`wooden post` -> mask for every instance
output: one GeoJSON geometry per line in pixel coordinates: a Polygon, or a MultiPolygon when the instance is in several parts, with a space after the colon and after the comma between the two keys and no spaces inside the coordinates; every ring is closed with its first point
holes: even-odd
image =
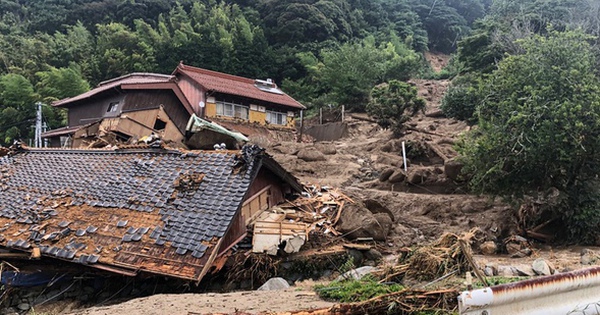
{"type": "Polygon", "coordinates": [[[324,124],[323,123],[323,115],[322,108],[319,109],[320,125],[324,124]]]}
{"type": "Polygon", "coordinates": [[[345,105],[342,105],[341,110],[341,121],[344,122],[345,118],[345,105]]]}

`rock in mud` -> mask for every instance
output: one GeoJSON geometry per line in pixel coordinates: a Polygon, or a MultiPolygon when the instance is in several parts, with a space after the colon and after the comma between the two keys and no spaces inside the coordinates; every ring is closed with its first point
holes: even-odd
{"type": "Polygon", "coordinates": [[[384,182],[389,179],[392,174],[394,174],[394,169],[392,168],[390,168],[385,170],[380,174],[379,179],[382,182],[384,182]]]}
{"type": "Polygon", "coordinates": [[[455,181],[456,181],[460,180],[460,176],[463,168],[464,166],[463,164],[455,160],[449,160],[444,163],[444,172],[447,177],[455,181]]]}
{"type": "Polygon", "coordinates": [[[516,275],[521,276],[532,276],[536,275],[535,271],[533,269],[530,265],[526,265],[525,264],[521,265],[518,265],[513,267],[516,272],[516,275]]]}
{"type": "Polygon", "coordinates": [[[17,307],[18,309],[22,311],[26,311],[30,309],[30,304],[26,303],[20,303],[17,307]]]}
{"type": "Polygon", "coordinates": [[[392,225],[392,219],[388,213],[373,213],[361,203],[347,205],[343,211],[336,227],[337,230],[342,233],[347,233],[348,238],[369,237],[373,237],[373,239],[382,241],[386,240],[388,234],[392,225]]]}
{"type": "Polygon", "coordinates": [[[319,151],[314,149],[315,148],[306,148],[301,150],[300,150],[297,155],[298,158],[304,161],[308,162],[321,161],[325,161],[326,159],[325,155],[319,151]]]}
{"type": "Polygon", "coordinates": [[[427,179],[427,170],[422,168],[418,168],[410,171],[408,175],[408,182],[412,183],[413,184],[419,184],[424,183],[427,179]]]}
{"type": "Polygon", "coordinates": [[[547,276],[547,275],[551,275],[551,269],[547,262],[542,258],[538,258],[533,262],[532,267],[533,271],[538,275],[547,276]]]}
{"type": "Polygon", "coordinates": [[[406,175],[403,170],[397,169],[399,170],[394,171],[392,175],[390,175],[388,181],[391,183],[396,183],[405,181],[406,175]]]}
{"type": "Polygon", "coordinates": [[[369,274],[376,270],[376,268],[371,266],[364,266],[359,268],[351,270],[341,275],[337,278],[336,277],[335,281],[340,281],[352,279],[356,280],[360,280],[364,276],[369,274]]]}
{"type": "Polygon", "coordinates": [[[492,241],[487,241],[480,245],[480,250],[483,255],[492,255],[496,254],[497,250],[497,245],[492,241]]]}
{"type": "Polygon", "coordinates": [[[582,249],[581,254],[580,263],[583,265],[591,265],[596,264],[599,260],[600,256],[593,251],[589,249],[582,249]]]}
{"type": "Polygon", "coordinates": [[[315,145],[315,149],[326,155],[335,155],[337,152],[337,150],[334,144],[332,143],[318,143],[316,144],[315,145]]]}
{"type": "Polygon", "coordinates": [[[376,262],[381,260],[383,259],[383,255],[378,251],[374,249],[369,249],[371,250],[366,251],[364,255],[366,259],[371,260],[376,262]]]}
{"type": "Polygon", "coordinates": [[[276,277],[270,279],[257,289],[257,291],[269,291],[280,290],[284,290],[290,287],[287,281],[284,279],[280,277],[276,277]]]}

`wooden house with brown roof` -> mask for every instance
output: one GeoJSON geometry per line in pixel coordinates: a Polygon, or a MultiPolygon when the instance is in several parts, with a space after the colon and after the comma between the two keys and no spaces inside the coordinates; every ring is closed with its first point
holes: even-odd
{"type": "Polygon", "coordinates": [[[178,78],[178,85],[199,116],[208,119],[222,120],[226,122],[251,123],[270,127],[291,129],[295,127],[295,118],[299,117],[300,110],[306,109],[303,105],[285,93],[270,79],[263,80],[246,78],[186,65],[181,63],[172,74],[178,78]]]}
{"type": "Polygon", "coordinates": [[[278,88],[276,84],[269,79],[265,80],[251,79],[181,64],[169,75],[146,73],[134,73],[102,82],[95,88],[83,94],[54,102],[54,106],[68,109],[68,123],[66,127],[46,132],[41,136],[50,140],[50,147],[92,147],[99,138],[106,143],[125,142],[156,134],[164,140],[178,144],[183,142],[186,134],[186,125],[192,114],[211,120],[215,120],[227,128],[237,130],[248,135],[253,133],[255,125],[264,128],[292,131],[295,126],[295,120],[305,107],[278,88]]]}
{"type": "Polygon", "coordinates": [[[102,82],[95,88],[87,92],[74,97],[64,99],[54,102],[53,106],[68,109],[68,121],[66,127],[46,132],[41,136],[50,140],[50,147],[79,147],[86,146],[92,141],[109,133],[122,141],[126,141],[132,138],[137,139],[153,134],[158,134],[166,140],[181,143],[184,137],[186,124],[193,113],[193,109],[179,87],[175,76],[151,73],[134,73],[102,82]],[[65,139],[70,142],[65,145],[65,139]]]}

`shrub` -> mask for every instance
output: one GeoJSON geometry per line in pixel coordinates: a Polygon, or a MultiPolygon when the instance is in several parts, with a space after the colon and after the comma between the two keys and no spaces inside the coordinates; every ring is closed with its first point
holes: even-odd
{"type": "Polygon", "coordinates": [[[385,83],[372,88],[370,100],[366,108],[368,114],[376,118],[379,125],[385,128],[391,127],[395,135],[400,135],[403,131],[405,122],[407,121],[419,111],[424,111],[425,107],[425,101],[421,98],[417,96],[417,89],[413,86],[407,83],[395,80],[391,80],[389,83],[385,83]]]}
{"type": "Polygon", "coordinates": [[[482,102],[482,95],[480,89],[480,80],[471,76],[461,76],[463,77],[456,78],[442,99],[441,109],[445,115],[445,116],[473,123],[476,121],[475,113],[477,106],[482,102]]]}

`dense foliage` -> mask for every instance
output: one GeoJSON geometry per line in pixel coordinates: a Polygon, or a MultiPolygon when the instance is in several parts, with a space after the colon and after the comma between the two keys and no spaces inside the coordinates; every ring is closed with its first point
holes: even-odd
{"type": "Polygon", "coordinates": [[[321,298],[328,300],[348,303],[368,300],[368,299],[387,294],[400,291],[404,288],[398,284],[381,284],[370,276],[366,276],[359,280],[334,281],[327,285],[319,285],[315,286],[315,290],[321,298]]]}
{"type": "MultiPolygon", "coordinates": [[[[6,117],[0,112],[0,120],[7,119],[18,125],[0,124],[0,144],[6,144],[16,138],[28,139],[31,134],[32,103],[39,100],[45,101],[74,95],[98,82],[135,71],[170,73],[180,61],[196,66],[253,78],[273,78],[289,93],[311,107],[343,105],[363,111],[373,86],[392,79],[405,80],[414,74],[423,72],[424,64],[419,53],[429,49],[452,52],[460,38],[467,35],[475,20],[484,16],[485,1],[425,0],[200,0],[47,0],[1,0],[0,5],[0,76],[11,75],[2,80],[13,81],[19,74],[19,84],[28,87],[19,90],[26,103],[19,108],[20,116],[9,115],[16,107],[9,98],[0,95],[0,110],[6,109],[6,117]]],[[[60,112],[49,113],[57,119],[48,122],[52,129],[61,125],[60,112]]]]}
{"type": "Polygon", "coordinates": [[[559,217],[581,238],[598,232],[589,228],[600,221],[600,215],[596,209],[600,204],[596,197],[600,192],[596,175],[600,170],[600,155],[597,149],[600,145],[600,81],[595,72],[597,61],[589,42],[591,38],[580,32],[562,32],[552,31],[546,35],[536,35],[518,42],[524,53],[505,57],[486,81],[482,92],[485,96],[478,108],[478,130],[468,138],[462,149],[468,171],[472,176],[471,185],[476,191],[505,195],[520,196],[556,188],[564,197],[562,204],[554,209],[559,217]],[[583,223],[588,228],[580,228],[583,223]]]}

